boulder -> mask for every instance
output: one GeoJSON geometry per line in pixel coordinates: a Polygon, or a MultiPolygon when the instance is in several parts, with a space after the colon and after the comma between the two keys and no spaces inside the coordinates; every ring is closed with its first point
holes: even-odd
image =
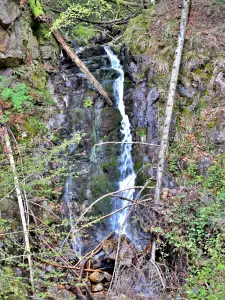
{"type": "Polygon", "coordinates": [[[106,272],[102,273],[104,274],[104,277],[109,283],[112,279],[112,275],[106,272]]]}
{"type": "Polygon", "coordinates": [[[90,281],[94,283],[99,283],[103,281],[105,277],[104,273],[102,273],[95,271],[97,272],[93,272],[89,277],[90,281]]]}
{"type": "Polygon", "coordinates": [[[96,114],[97,119],[96,122],[96,129],[98,133],[100,138],[102,138],[105,136],[106,136],[120,126],[122,119],[121,115],[118,109],[113,107],[109,107],[99,110],[99,114],[100,115],[96,114]]]}
{"type": "Polygon", "coordinates": [[[19,65],[21,61],[23,56],[22,51],[22,47],[21,34],[19,18],[20,14],[19,6],[15,2],[6,0],[1,0],[0,5],[0,68],[14,67],[19,65]]]}
{"type": "Polygon", "coordinates": [[[110,239],[112,240],[107,240],[103,242],[103,249],[105,253],[110,259],[114,259],[115,261],[116,257],[116,253],[117,251],[118,241],[115,239],[110,239]]]}
{"type": "Polygon", "coordinates": [[[32,30],[30,28],[29,32],[27,45],[27,49],[29,52],[33,60],[38,59],[40,55],[39,51],[39,47],[37,39],[33,34],[32,30]]]}
{"type": "Polygon", "coordinates": [[[212,160],[208,157],[200,157],[198,160],[198,166],[200,175],[206,176],[206,178],[208,174],[207,173],[209,172],[207,172],[209,168],[212,164],[212,160]]]}
{"type": "Polygon", "coordinates": [[[103,290],[103,285],[100,283],[96,285],[92,285],[91,289],[93,293],[94,292],[99,292],[103,290]]]}
{"type": "Polygon", "coordinates": [[[48,289],[48,296],[52,298],[50,299],[58,300],[62,300],[66,299],[69,300],[73,300],[77,299],[76,295],[69,291],[65,289],[60,289],[62,288],[55,286],[53,286],[48,289]]]}

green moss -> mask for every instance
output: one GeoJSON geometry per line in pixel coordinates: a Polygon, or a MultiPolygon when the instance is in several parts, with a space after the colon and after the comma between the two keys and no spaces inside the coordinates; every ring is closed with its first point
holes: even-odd
{"type": "Polygon", "coordinates": [[[47,24],[43,23],[37,25],[39,26],[35,29],[34,30],[34,34],[38,40],[39,44],[41,45],[45,45],[46,41],[54,41],[54,38],[50,35],[49,34],[49,28],[47,24]]]}
{"type": "Polygon", "coordinates": [[[117,165],[117,158],[114,157],[109,160],[109,161],[102,164],[102,168],[104,172],[108,170],[110,168],[115,168],[117,165]]]}
{"type": "Polygon", "coordinates": [[[123,41],[127,46],[129,46],[134,53],[141,54],[145,52],[147,48],[149,40],[148,32],[151,22],[151,17],[155,11],[155,7],[152,7],[152,8],[145,10],[138,16],[130,20],[130,22],[124,34],[123,41]]]}
{"type": "Polygon", "coordinates": [[[57,132],[53,132],[52,137],[51,135],[51,139],[53,143],[57,143],[58,142],[60,138],[59,139],[59,134],[57,132]]]}
{"type": "Polygon", "coordinates": [[[39,1],[40,0],[29,0],[29,2],[28,2],[32,12],[33,12],[35,18],[38,18],[39,16],[44,15],[44,12],[42,7],[39,1]]]}
{"type": "Polygon", "coordinates": [[[36,118],[34,117],[30,117],[25,123],[24,128],[28,135],[28,137],[33,137],[37,135],[39,133],[45,133],[47,132],[47,128],[45,127],[44,123],[40,121],[36,118]]]}
{"type": "Polygon", "coordinates": [[[100,197],[98,196],[102,195],[108,191],[109,183],[108,185],[108,180],[106,176],[102,174],[96,174],[91,180],[91,189],[94,197],[100,197]]]}
{"type": "Polygon", "coordinates": [[[136,130],[136,135],[139,137],[145,137],[146,135],[146,128],[137,127],[136,130]]]}
{"type": "Polygon", "coordinates": [[[195,76],[204,81],[206,81],[210,80],[213,72],[213,64],[209,63],[207,64],[205,64],[204,67],[200,67],[193,72],[192,73],[194,76],[195,78],[195,76]]]}

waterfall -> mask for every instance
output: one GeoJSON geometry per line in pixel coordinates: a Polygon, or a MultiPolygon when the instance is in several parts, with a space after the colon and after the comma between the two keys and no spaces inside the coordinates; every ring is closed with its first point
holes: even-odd
{"type": "Polygon", "coordinates": [[[71,242],[74,253],[78,254],[77,255],[77,256],[81,256],[82,246],[82,241],[79,235],[75,233],[76,229],[74,226],[74,217],[72,207],[72,198],[73,194],[72,190],[72,175],[68,175],[68,176],[65,183],[65,188],[63,198],[66,203],[68,210],[68,219],[69,225],[71,229],[71,242]]]}
{"type": "MultiPolygon", "coordinates": [[[[115,103],[118,108],[120,112],[122,117],[121,128],[120,132],[122,137],[121,152],[119,160],[119,172],[120,170],[119,188],[120,190],[132,187],[135,185],[136,173],[135,175],[131,152],[132,150],[132,138],[129,119],[125,112],[124,97],[124,72],[119,60],[115,54],[106,46],[104,48],[110,60],[111,68],[117,71],[119,76],[114,82],[113,86],[113,90],[115,99],[115,103]]],[[[120,212],[111,218],[111,227],[115,232],[120,233],[121,231],[121,227],[124,223],[126,219],[127,213],[127,209],[125,209],[120,212]]],[[[116,202],[113,206],[114,209],[125,207],[130,202],[122,200],[115,198],[111,201],[116,202]]],[[[124,197],[132,200],[134,195],[135,189],[131,189],[120,193],[120,195],[124,197]]],[[[127,233],[127,224],[122,229],[122,233],[127,233]]]]}

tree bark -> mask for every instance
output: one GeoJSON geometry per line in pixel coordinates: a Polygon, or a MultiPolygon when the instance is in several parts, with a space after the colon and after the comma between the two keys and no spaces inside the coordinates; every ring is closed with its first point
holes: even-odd
{"type": "MultiPolygon", "coordinates": [[[[4,144],[6,148],[8,157],[9,159],[10,165],[12,172],[14,181],[14,185],[17,197],[20,213],[20,215],[22,223],[24,237],[25,249],[28,261],[30,272],[30,279],[33,291],[34,291],[34,282],[33,275],[32,262],[30,250],[29,235],[29,234],[26,221],[25,212],[22,195],[22,193],[20,189],[19,180],[16,170],[15,159],[14,161],[13,153],[10,141],[10,138],[6,126],[2,126],[1,134],[3,141],[4,144]]],[[[0,115],[2,115],[2,112],[0,108],[0,115]]]]}
{"type": "Polygon", "coordinates": [[[190,4],[191,0],[183,0],[182,16],[181,17],[180,30],[178,38],[178,43],[172,70],[170,84],[169,93],[166,108],[166,112],[162,135],[161,143],[159,153],[157,172],[157,179],[155,191],[155,203],[159,202],[162,183],[163,171],[164,171],[165,157],[168,145],[170,125],[171,123],[174,102],[176,90],[182,55],[188,19],[190,4]]]}

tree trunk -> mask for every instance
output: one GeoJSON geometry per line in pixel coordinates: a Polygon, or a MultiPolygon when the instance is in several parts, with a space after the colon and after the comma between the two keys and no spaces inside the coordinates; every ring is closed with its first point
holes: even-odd
{"type": "Polygon", "coordinates": [[[89,80],[97,90],[99,93],[99,94],[103,96],[107,102],[109,106],[113,106],[113,103],[108,94],[104,89],[103,87],[96,79],[91,73],[88,69],[84,64],[72,50],[68,45],[64,39],[59,32],[55,31],[53,31],[53,34],[56,39],[61,45],[68,55],[72,60],[78,67],[81,71],[83,73],[84,73],[89,80]]]}
{"type": "MultiPolygon", "coordinates": [[[[14,181],[14,185],[17,197],[20,213],[22,223],[24,238],[26,256],[27,256],[30,272],[30,279],[33,291],[34,291],[34,282],[33,277],[32,262],[30,250],[29,236],[29,232],[28,232],[25,214],[24,206],[22,197],[22,193],[20,189],[18,175],[17,175],[15,163],[11,146],[10,139],[6,126],[3,126],[1,132],[2,138],[6,148],[13,176],[14,181]]],[[[0,108],[0,115],[2,115],[2,112],[0,108]]]]}
{"type": "Polygon", "coordinates": [[[168,145],[170,127],[172,115],[175,96],[177,85],[178,78],[180,67],[182,54],[183,50],[184,42],[188,20],[189,11],[190,5],[191,0],[183,0],[182,16],[181,17],[180,32],[178,38],[178,43],[172,70],[171,77],[169,92],[166,108],[166,112],[162,135],[158,161],[157,174],[157,179],[155,193],[155,202],[158,202],[160,200],[160,196],[162,181],[163,173],[164,169],[165,157],[168,145]]]}

